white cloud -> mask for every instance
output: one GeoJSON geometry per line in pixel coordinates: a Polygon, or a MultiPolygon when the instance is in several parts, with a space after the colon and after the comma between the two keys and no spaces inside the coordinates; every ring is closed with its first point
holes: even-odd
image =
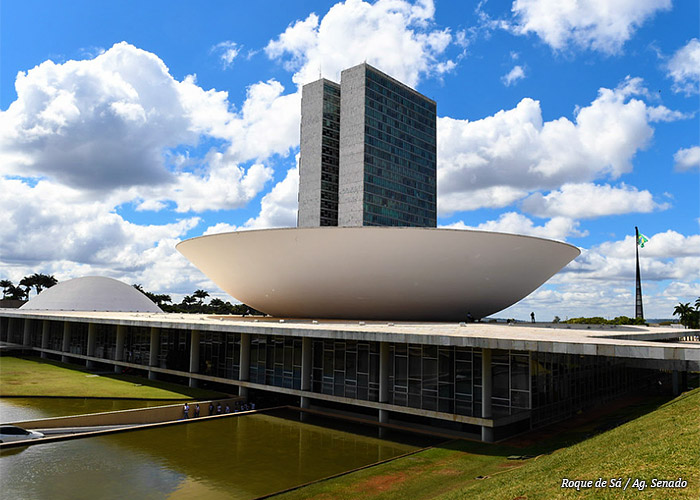
{"type": "Polygon", "coordinates": [[[17,179],[0,179],[0,191],[8,196],[0,196],[0,209],[4,215],[4,222],[0,227],[1,273],[15,279],[23,273],[44,272],[57,273],[59,280],[89,274],[100,274],[128,280],[139,280],[153,289],[166,290],[167,286],[194,273],[186,261],[177,257],[174,246],[178,239],[201,222],[197,217],[184,218],[169,224],[139,225],[126,220],[114,210],[110,200],[94,201],[80,191],[43,180],[32,186],[17,179]]]}
{"type": "Polygon", "coordinates": [[[548,221],[542,226],[536,226],[532,220],[521,214],[514,212],[508,212],[503,214],[496,220],[488,221],[475,226],[470,226],[461,221],[441,227],[456,229],[467,229],[527,235],[565,241],[568,236],[584,236],[586,233],[579,230],[579,223],[569,218],[563,217],[555,217],[548,221]]]}
{"type": "Polygon", "coordinates": [[[218,53],[224,69],[227,69],[233,66],[234,59],[239,55],[241,48],[235,42],[229,41],[225,41],[219,43],[212,47],[211,51],[218,53]]]}
{"type": "Polygon", "coordinates": [[[239,230],[240,228],[234,225],[223,223],[218,223],[212,226],[209,226],[203,233],[203,235],[219,234],[220,233],[233,232],[239,230]]]}
{"type": "Polygon", "coordinates": [[[671,0],[581,0],[573,1],[551,0],[515,0],[511,6],[516,20],[514,31],[521,34],[535,33],[554,50],[563,50],[572,45],[585,49],[595,50],[610,54],[619,52],[624,44],[644,22],[658,12],[671,8],[671,0]]]}
{"type": "Polygon", "coordinates": [[[298,200],[299,171],[298,166],[298,155],[297,157],[297,165],[293,168],[289,169],[284,179],[274,186],[272,190],[263,197],[261,201],[261,211],[257,217],[249,219],[244,225],[246,229],[259,229],[279,227],[295,227],[297,218],[298,200]]]}
{"type": "Polygon", "coordinates": [[[92,59],[57,64],[47,61],[17,77],[16,86],[18,97],[6,111],[0,111],[0,175],[42,178],[68,186],[92,192],[95,200],[109,196],[115,205],[134,201],[138,210],[162,210],[172,201],[179,212],[230,209],[243,206],[258,194],[272,175],[271,168],[263,164],[273,154],[285,155],[298,144],[299,94],[282,95],[284,88],[274,80],[252,84],[239,113],[231,112],[227,93],[199,88],[193,75],[179,82],[172,77],[164,63],[155,55],[122,42],[92,59]],[[197,148],[204,140],[218,144],[202,156],[190,156],[190,148],[197,148]],[[246,168],[240,164],[257,159],[253,166],[246,168]]]}
{"type": "MultiPolygon", "coordinates": [[[[621,240],[605,242],[587,249],[582,248],[582,254],[551,279],[548,283],[520,302],[498,314],[499,317],[527,318],[530,311],[536,311],[538,320],[549,321],[558,314],[561,318],[583,316],[600,316],[612,318],[621,315],[633,316],[635,300],[635,237],[631,234],[621,240]]],[[[645,318],[671,318],[674,306],[681,302],[693,302],[700,294],[700,281],[697,271],[700,266],[700,235],[683,235],[671,230],[655,234],[640,252],[640,260],[645,318]]]]}
{"type": "Polygon", "coordinates": [[[233,160],[241,162],[253,159],[262,161],[274,154],[286,155],[299,144],[299,134],[301,101],[300,92],[288,94],[283,94],[285,88],[277,81],[273,79],[265,82],[258,82],[248,87],[245,101],[236,118],[228,122],[225,135],[231,138],[231,144],[229,151],[233,160]]]}
{"type": "Polygon", "coordinates": [[[509,86],[514,83],[524,78],[525,74],[524,69],[519,65],[517,65],[512,68],[510,72],[505,75],[501,79],[505,86],[509,86]]]}
{"type": "Polygon", "coordinates": [[[647,94],[640,79],[627,77],[615,90],[601,88],[596,99],[587,106],[577,109],[574,122],[565,117],[544,122],[539,102],[528,98],[522,99],[515,108],[498,112],[492,116],[473,121],[442,117],[438,119],[438,191],[440,215],[482,207],[502,207],[512,203],[529,192],[542,189],[555,189],[567,183],[582,183],[605,177],[613,179],[632,171],[632,160],[637,152],[646,147],[654,134],[650,122],[655,109],[634,96],[647,94]]]}
{"type": "Polygon", "coordinates": [[[295,72],[293,79],[298,86],[318,79],[320,74],[332,80],[338,81],[342,70],[366,61],[411,86],[415,86],[422,76],[447,72],[455,66],[453,61],[439,59],[452,40],[449,30],[432,29],[434,6],[431,0],[424,0],[414,4],[401,0],[379,0],[372,4],[359,0],[348,0],[333,6],[321,20],[315,13],[292,24],[277,38],[269,42],[265,50],[269,57],[275,59],[285,59],[285,68],[295,72]]]}
{"type": "Polygon", "coordinates": [[[673,88],[675,92],[683,92],[688,95],[700,92],[700,40],[697,38],[693,38],[684,46],[676,52],[669,62],[667,67],[668,71],[668,76],[674,80],[673,88]]]}
{"type": "MultiPolygon", "coordinates": [[[[643,249],[640,249],[640,264],[643,280],[651,281],[668,280],[684,281],[697,280],[697,271],[700,267],[700,235],[686,236],[671,230],[651,236],[643,249]]],[[[622,240],[605,242],[583,252],[581,256],[564,269],[563,273],[571,273],[570,279],[588,279],[608,281],[635,279],[635,237],[631,233],[622,240]]]]}
{"type": "Polygon", "coordinates": [[[657,210],[664,210],[670,206],[666,203],[658,203],[654,201],[651,193],[646,190],[640,191],[623,183],[618,187],[585,183],[579,184],[565,184],[558,190],[545,195],[534,193],[522,202],[522,209],[527,212],[539,217],[550,217],[561,216],[575,219],[594,218],[603,216],[630,213],[647,213],[657,210]]]}
{"type": "Polygon", "coordinates": [[[686,171],[695,168],[700,169],[700,146],[693,146],[689,148],[681,148],[674,154],[675,168],[679,171],[686,171]]]}

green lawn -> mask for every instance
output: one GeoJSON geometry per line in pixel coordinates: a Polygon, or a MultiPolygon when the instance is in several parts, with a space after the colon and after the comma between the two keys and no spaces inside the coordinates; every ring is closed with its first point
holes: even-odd
{"type": "Polygon", "coordinates": [[[87,397],[179,400],[219,398],[225,396],[217,392],[190,388],[180,385],[146,379],[141,377],[124,375],[96,375],[87,371],[78,369],[74,366],[37,358],[21,358],[2,356],[0,360],[0,396],[44,396],[67,397],[87,397]]]}
{"type": "Polygon", "coordinates": [[[622,425],[587,439],[582,438],[590,429],[578,429],[526,448],[519,448],[462,441],[456,441],[381,465],[322,482],[276,497],[281,500],[300,499],[330,500],[335,499],[420,499],[437,498],[453,500],[462,499],[516,499],[525,500],[564,498],[687,498],[698,499],[700,494],[700,389],[696,389],[647,413],[641,408],[622,411],[621,415],[638,417],[622,425]],[[688,481],[688,487],[680,490],[633,490],[611,489],[561,490],[562,478],[595,480],[600,477],[607,479],[623,477],[623,486],[627,477],[643,479],[650,485],[652,478],[673,479],[680,477],[688,481]],[[522,461],[506,459],[512,454],[523,455],[537,454],[539,458],[522,461]],[[566,445],[572,439],[578,443],[566,445]],[[484,479],[475,479],[479,476],[489,476],[484,479]]]}

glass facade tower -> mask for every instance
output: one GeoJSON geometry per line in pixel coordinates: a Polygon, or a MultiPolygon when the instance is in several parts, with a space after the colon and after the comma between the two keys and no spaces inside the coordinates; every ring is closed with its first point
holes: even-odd
{"type": "Polygon", "coordinates": [[[407,86],[365,63],[342,71],[340,86],[324,79],[303,86],[302,97],[301,148],[298,227],[310,227],[329,225],[352,226],[403,226],[436,227],[436,103],[407,86]]]}

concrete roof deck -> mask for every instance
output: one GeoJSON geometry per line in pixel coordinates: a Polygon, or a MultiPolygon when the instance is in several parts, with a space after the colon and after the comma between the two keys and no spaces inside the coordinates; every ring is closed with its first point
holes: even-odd
{"type": "Polygon", "coordinates": [[[319,320],[263,317],[217,316],[195,314],[55,311],[0,310],[0,316],[21,318],[84,322],[96,321],[109,324],[229,332],[354,340],[415,343],[586,355],[592,355],[666,361],[690,362],[689,369],[700,370],[700,343],[677,341],[680,336],[700,336],[700,330],[688,330],[672,327],[577,325],[542,323],[517,323],[513,324],[493,323],[434,323],[371,321],[319,320]]]}

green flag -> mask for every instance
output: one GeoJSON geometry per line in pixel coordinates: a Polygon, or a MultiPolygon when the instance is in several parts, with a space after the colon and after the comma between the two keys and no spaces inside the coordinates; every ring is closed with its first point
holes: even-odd
{"type": "Polygon", "coordinates": [[[640,248],[644,248],[645,242],[646,244],[649,240],[646,236],[640,233],[638,234],[637,243],[640,248]]]}

